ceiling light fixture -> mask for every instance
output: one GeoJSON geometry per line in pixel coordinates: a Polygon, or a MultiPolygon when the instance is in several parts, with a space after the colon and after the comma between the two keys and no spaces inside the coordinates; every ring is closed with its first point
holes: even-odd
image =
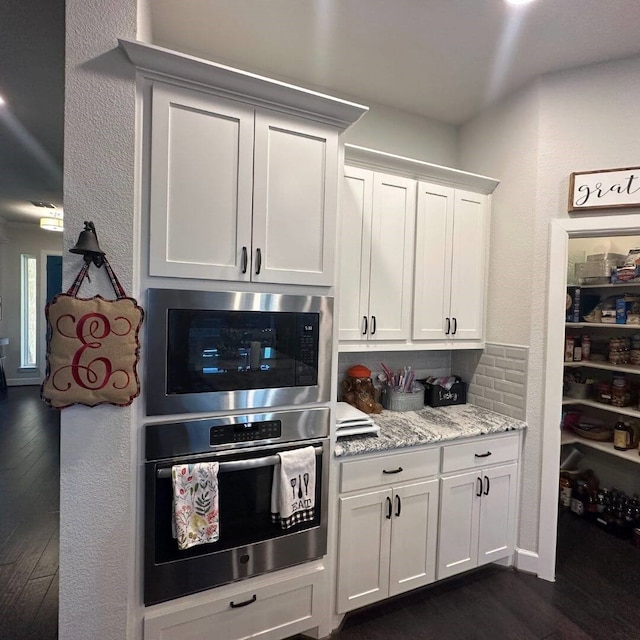
{"type": "Polygon", "coordinates": [[[534,1],[532,0],[505,0],[506,3],[512,5],[516,6],[529,4],[530,3],[534,1]]]}
{"type": "Polygon", "coordinates": [[[0,94],[0,106],[1,106],[5,104],[5,100],[0,94]]]}
{"type": "Polygon", "coordinates": [[[40,219],[40,227],[45,230],[51,231],[62,232],[64,231],[64,221],[58,218],[44,217],[40,219]]]}
{"type": "Polygon", "coordinates": [[[48,211],[48,216],[40,218],[40,227],[45,230],[60,232],[64,231],[64,216],[63,211],[48,211]]]}

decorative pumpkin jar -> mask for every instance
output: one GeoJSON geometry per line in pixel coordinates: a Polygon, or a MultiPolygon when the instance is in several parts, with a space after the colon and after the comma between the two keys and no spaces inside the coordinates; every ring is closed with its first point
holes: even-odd
{"type": "Polygon", "coordinates": [[[362,411],[368,414],[377,414],[382,412],[382,406],[379,401],[379,391],[375,387],[371,378],[371,371],[366,367],[362,365],[354,365],[347,370],[345,378],[342,383],[342,400],[362,411]]]}

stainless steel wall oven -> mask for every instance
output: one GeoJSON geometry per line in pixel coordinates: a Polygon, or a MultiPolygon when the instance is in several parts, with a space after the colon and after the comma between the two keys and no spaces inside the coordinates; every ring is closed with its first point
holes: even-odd
{"type": "Polygon", "coordinates": [[[301,410],[277,411],[145,426],[145,523],[144,602],[148,606],[241,579],[320,558],[326,553],[329,458],[329,408],[320,407],[301,410]],[[213,460],[219,461],[218,484],[220,535],[218,542],[198,545],[181,552],[172,534],[172,465],[213,460]],[[316,453],[315,514],[313,521],[299,523],[290,529],[283,529],[271,520],[271,489],[275,463],[279,461],[277,452],[313,445],[316,453]]]}
{"type": "Polygon", "coordinates": [[[306,403],[328,403],[330,398],[333,299],[329,297],[251,293],[150,289],[148,293],[146,364],[146,411],[148,416],[243,410],[306,403]]]}

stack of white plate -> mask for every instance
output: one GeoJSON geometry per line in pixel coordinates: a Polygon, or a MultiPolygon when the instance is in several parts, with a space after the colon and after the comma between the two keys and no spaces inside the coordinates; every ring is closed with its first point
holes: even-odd
{"type": "Polygon", "coordinates": [[[379,426],[374,423],[370,415],[365,413],[345,402],[337,402],[336,425],[337,430],[336,434],[337,438],[346,436],[364,434],[373,434],[377,435],[379,431],[379,426]]]}

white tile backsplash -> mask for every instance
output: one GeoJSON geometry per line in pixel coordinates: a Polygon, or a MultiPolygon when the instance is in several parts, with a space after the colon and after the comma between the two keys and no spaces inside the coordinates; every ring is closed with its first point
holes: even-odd
{"type": "Polygon", "coordinates": [[[487,343],[484,351],[453,351],[451,372],[469,383],[467,398],[469,402],[517,419],[524,420],[526,416],[526,375],[528,359],[528,348],[519,346],[487,343]]]}

